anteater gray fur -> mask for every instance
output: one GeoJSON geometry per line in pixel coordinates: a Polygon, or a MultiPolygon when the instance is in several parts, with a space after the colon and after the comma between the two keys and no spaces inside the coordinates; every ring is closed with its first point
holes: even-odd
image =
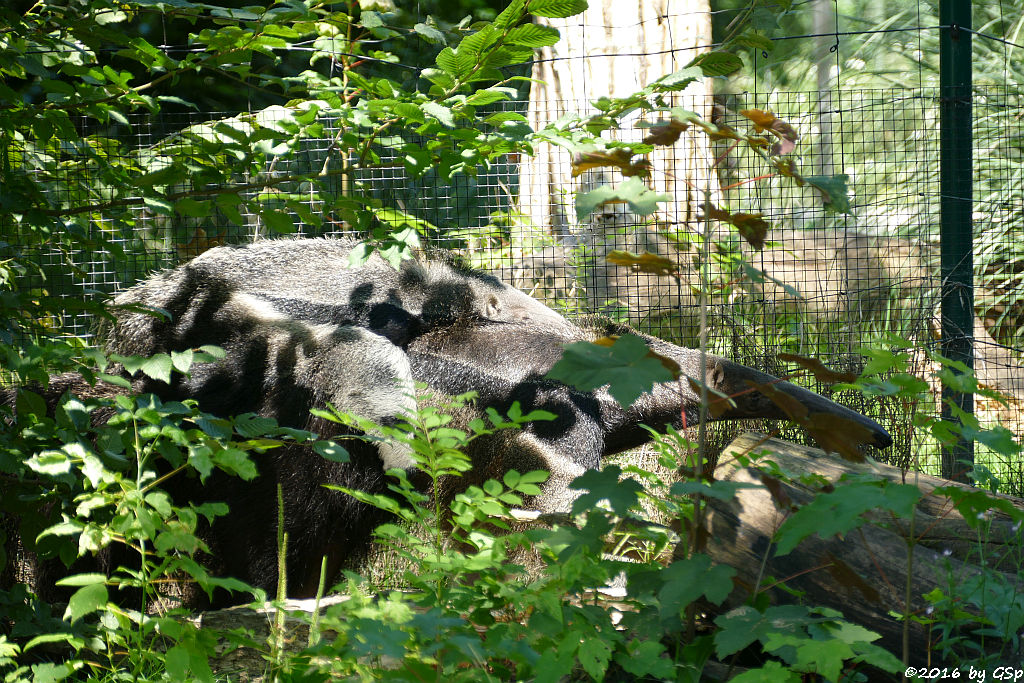
{"type": "MultiPolygon", "coordinates": [[[[640,445],[650,438],[642,423],[659,430],[697,421],[698,397],[675,383],[660,385],[629,408],[620,407],[604,389],[585,392],[543,378],[568,343],[631,330],[612,326],[577,326],[533,299],[489,276],[445,263],[408,261],[397,271],[376,256],[360,269],[347,266],[352,243],[340,240],[284,240],[210,250],[186,265],[156,275],[114,299],[123,308],[109,336],[108,351],[124,354],[168,353],[216,343],[228,352],[222,361],[195,367],[188,378],[176,376],[171,385],[152,380],[136,380],[136,388],[170,399],[196,398],[203,410],[228,415],[254,411],[287,426],[311,429],[326,437],[337,435],[338,425],[310,417],[309,409],[327,404],[383,423],[396,422],[415,405],[411,387],[417,380],[439,394],[479,393],[474,415],[491,406],[503,413],[517,400],[525,410],[546,409],[557,419],[474,442],[470,450],[476,471],[457,485],[514,470],[550,469],[552,477],[536,505],[550,510],[568,502],[567,482],[587,469],[599,467],[604,456],[640,445]],[[155,317],[130,310],[139,305],[163,309],[166,317],[155,317]]],[[[290,596],[308,596],[315,590],[322,556],[328,556],[331,575],[365,555],[373,530],[385,516],[345,495],[322,487],[327,483],[378,492],[387,491],[386,467],[410,465],[408,455],[400,448],[347,440],[351,462],[333,463],[300,446],[272,450],[256,457],[261,476],[251,483],[215,471],[204,487],[189,478],[168,479],[171,494],[196,501],[223,500],[232,511],[203,533],[212,551],[210,568],[273,592],[276,584],[276,486],[284,488],[290,596]]],[[[711,387],[730,394],[748,389],[745,380],[763,383],[775,378],[720,358],[709,357],[705,374],[700,372],[699,353],[646,336],[654,350],[677,361],[687,375],[704,376],[711,387]]],[[[841,414],[870,428],[875,446],[886,447],[891,439],[877,423],[804,389],[780,382],[779,387],[815,412],[841,414]]],[[[720,418],[783,417],[773,403],[756,392],[738,397],[736,409],[720,418]]]]}

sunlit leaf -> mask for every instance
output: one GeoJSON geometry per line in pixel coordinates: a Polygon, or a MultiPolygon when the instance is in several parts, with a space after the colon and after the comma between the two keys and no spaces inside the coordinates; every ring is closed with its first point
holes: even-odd
{"type": "Polygon", "coordinates": [[[777,137],[778,141],[771,150],[772,155],[784,155],[793,151],[799,136],[796,130],[789,124],[776,117],[773,113],[757,109],[741,110],[740,114],[751,120],[755,126],[755,131],[759,132],[768,131],[777,137]]]}
{"type": "Polygon", "coordinates": [[[528,4],[528,11],[533,15],[551,18],[565,18],[579,14],[586,10],[588,5],[586,0],[531,0],[528,4]]]}
{"type": "Polygon", "coordinates": [[[704,53],[693,60],[689,65],[699,67],[705,76],[723,76],[728,75],[742,68],[743,64],[742,59],[734,54],[723,52],[714,51],[704,53]]]}
{"type": "Polygon", "coordinates": [[[452,112],[449,108],[435,102],[426,102],[420,105],[420,109],[426,114],[436,119],[449,128],[455,125],[452,112]]]}
{"type": "Polygon", "coordinates": [[[535,48],[552,45],[558,42],[560,35],[556,28],[535,24],[524,24],[511,29],[504,38],[507,43],[535,48]]]}
{"type": "Polygon", "coordinates": [[[618,147],[612,149],[589,147],[576,152],[572,159],[572,177],[576,177],[589,170],[604,167],[617,167],[623,175],[628,177],[633,176],[650,177],[651,163],[642,157],[634,161],[634,153],[630,148],[618,147]]]}
{"type": "Polygon", "coordinates": [[[349,462],[350,458],[348,451],[346,449],[332,441],[316,441],[313,446],[314,450],[325,459],[333,462],[342,463],[349,462]]]}
{"type": "Polygon", "coordinates": [[[658,275],[678,275],[679,266],[672,260],[657,254],[648,253],[638,254],[620,250],[613,250],[607,254],[606,260],[613,265],[629,267],[635,272],[640,272],[658,275]]]}
{"type": "Polygon", "coordinates": [[[658,202],[671,201],[671,195],[664,193],[658,193],[647,187],[639,177],[631,177],[616,187],[604,185],[584,194],[578,194],[576,200],[576,211],[577,219],[582,222],[598,207],[604,204],[617,203],[627,203],[632,211],[638,215],[643,216],[656,212],[658,208],[658,202]]]}
{"type": "Polygon", "coordinates": [[[84,585],[71,596],[64,614],[64,619],[74,622],[86,615],[96,611],[105,606],[108,600],[108,590],[104,583],[99,582],[84,585]]]}

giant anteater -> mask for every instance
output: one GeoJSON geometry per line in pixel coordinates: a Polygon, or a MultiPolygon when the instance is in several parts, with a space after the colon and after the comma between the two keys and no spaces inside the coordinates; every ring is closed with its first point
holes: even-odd
{"type": "MultiPolygon", "coordinates": [[[[205,411],[228,415],[254,411],[285,425],[337,436],[338,425],[310,416],[309,409],[327,404],[383,423],[394,423],[414,407],[414,381],[441,395],[478,391],[477,408],[493,407],[503,413],[517,400],[525,410],[544,409],[556,415],[553,421],[532,423],[522,430],[475,441],[469,449],[475,472],[467,481],[517,470],[549,469],[553,474],[535,505],[552,510],[568,503],[567,482],[587,469],[599,467],[604,456],[642,444],[650,437],[643,424],[660,430],[696,421],[700,400],[686,385],[660,384],[630,407],[619,406],[604,389],[581,391],[544,377],[567,344],[630,329],[576,325],[524,294],[487,275],[448,263],[411,259],[396,270],[376,256],[360,268],[348,267],[353,243],[346,240],[298,239],[266,241],[243,247],[218,247],[175,269],[160,273],[114,298],[120,312],[106,342],[108,351],[127,355],[179,351],[212,343],[228,352],[222,361],[194,367],[189,376],[175,376],[170,385],[151,379],[136,380],[135,389],[154,392],[165,400],[195,398],[205,411]],[[137,312],[140,305],[162,310],[160,317],[137,312]]],[[[322,558],[327,556],[332,574],[363,557],[383,513],[322,485],[335,484],[377,492],[387,491],[386,468],[411,466],[409,454],[398,446],[349,441],[349,463],[330,462],[298,444],[256,456],[261,475],[250,483],[215,471],[203,486],[188,480],[166,482],[172,494],[196,501],[223,500],[231,512],[204,531],[213,569],[273,592],[277,582],[277,484],[283,486],[290,596],[309,596],[316,587],[322,558]]],[[[708,358],[704,377],[710,388],[737,396],[735,408],[717,418],[784,417],[771,401],[745,383],[777,382],[776,378],[714,356],[708,358]]],[[[775,385],[814,412],[842,415],[864,426],[875,446],[889,446],[889,435],[873,421],[805,389],[781,381],[775,385]]],[[[700,378],[700,353],[645,336],[653,350],[676,361],[687,375],[700,378]]]]}

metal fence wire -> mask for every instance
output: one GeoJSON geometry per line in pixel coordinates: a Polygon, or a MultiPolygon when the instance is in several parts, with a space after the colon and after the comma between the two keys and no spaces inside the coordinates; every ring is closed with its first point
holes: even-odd
{"type": "MultiPolygon", "coordinates": [[[[939,180],[938,93],[933,89],[914,89],[748,93],[715,96],[714,121],[739,128],[749,124],[738,112],[754,108],[769,110],[802,133],[796,152],[803,172],[848,175],[852,213],[826,212],[820,194],[780,176],[755,179],[764,170],[757,160],[720,142],[713,150],[718,201],[732,210],[761,214],[772,226],[766,247],[756,251],[732,233],[716,227],[709,262],[700,262],[700,250],[681,249],[667,235],[693,234],[700,218],[671,215],[672,206],[651,218],[602,211],[578,221],[568,208],[561,223],[535,221],[522,159],[511,157],[447,183],[433,174],[411,181],[399,166],[363,172],[350,187],[339,184],[333,192],[362,192],[431,224],[425,235],[430,246],[454,252],[571,316],[600,313],[687,346],[695,343],[700,271],[707,276],[710,350],[778,375],[788,371],[776,358],[780,350],[812,356],[840,369],[859,370],[865,365],[861,347],[891,344],[895,334],[924,349],[934,346],[938,300],[938,232],[939,180]],[[679,278],[647,274],[607,263],[608,249],[626,246],[629,250],[658,252],[679,264],[679,278]]],[[[1024,372],[1019,364],[1024,306],[1024,184],[1021,177],[1024,148],[1021,93],[1011,88],[975,88],[975,220],[976,350],[979,378],[1010,396],[1010,406],[981,402],[977,411],[984,424],[1000,421],[1019,437],[1024,435],[1017,404],[1024,396],[1024,372]]],[[[280,226],[269,226],[258,214],[213,212],[199,217],[166,216],[139,210],[130,228],[91,218],[86,229],[113,234],[125,254],[52,251],[40,256],[46,279],[32,285],[68,298],[106,296],[135,283],[157,269],[178,264],[212,246],[279,236],[280,226]]],[[[233,115],[209,113],[134,117],[101,130],[119,154],[143,155],[190,127],[197,129],[233,115]]],[[[937,411],[936,405],[906,407],[844,394],[833,397],[878,418],[897,438],[892,460],[908,466],[921,437],[911,426],[912,410],[937,411]]],[[[276,157],[265,173],[285,175],[338,164],[330,141],[336,131],[327,117],[322,138],[303,141],[292,153],[276,157]]],[[[56,166],[37,170],[53,193],[85,185],[102,186],[102,179],[66,175],[56,166]]],[[[293,217],[296,234],[342,234],[350,229],[337,215],[327,215],[317,230],[293,217]]],[[[95,321],[70,314],[58,323],[64,333],[90,339],[95,321]]],[[[553,154],[545,174],[570,179],[569,155],[553,154]]],[[[273,205],[275,192],[302,193],[302,183],[260,193],[262,202],[273,205]]],[[[917,372],[928,375],[929,363],[920,351],[909,359],[917,372]]],[[[1019,463],[1000,463],[1004,477],[1019,481],[1019,463]]],[[[309,211],[322,211],[315,196],[310,196],[309,211]]],[[[504,105],[524,113],[526,101],[504,105]]],[[[567,189],[562,199],[571,208],[573,195],[567,189]]],[[[580,103],[561,103],[569,111],[580,103]]]]}

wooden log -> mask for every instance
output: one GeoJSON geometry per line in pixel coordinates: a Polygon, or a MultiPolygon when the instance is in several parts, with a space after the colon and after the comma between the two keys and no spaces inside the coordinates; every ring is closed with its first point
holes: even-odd
{"type": "MultiPolygon", "coordinates": [[[[904,614],[909,563],[910,591],[909,613],[926,617],[928,604],[922,596],[936,588],[946,592],[979,576],[983,569],[995,571],[1021,594],[1024,584],[1017,575],[1017,563],[1003,562],[1004,555],[1021,546],[1020,527],[1006,514],[992,510],[989,530],[981,538],[945,497],[932,491],[951,484],[938,478],[876,464],[855,465],[813,448],[791,444],[755,434],[743,434],[723,451],[714,478],[757,485],[739,490],[731,501],[708,501],[708,552],[716,562],[737,568],[736,588],[726,604],[730,607],[745,603],[752,590],[767,592],[774,603],[794,602],[793,590],[803,594],[803,604],[835,608],[850,621],[881,634],[881,645],[899,656],[903,653],[903,623],[889,613],[904,614]],[[772,538],[791,511],[811,501],[820,492],[810,485],[768,476],[756,466],[737,466],[736,457],[765,451],[759,462],[773,460],[782,471],[794,475],[817,474],[831,486],[845,474],[861,474],[919,486],[925,494],[915,512],[913,527],[908,519],[894,519],[889,513],[867,514],[872,522],[846,534],[823,539],[812,534],[787,555],[779,556],[772,538]],[[912,529],[915,541],[911,548],[907,541],[912,529]]],[[[938,633],[912,622],[907,645],[911,663],[920,666],[941,663],[933,647],[938,633]]],[[[1024,502],[1002,496],[1020,510],[1024,502]]]]}

